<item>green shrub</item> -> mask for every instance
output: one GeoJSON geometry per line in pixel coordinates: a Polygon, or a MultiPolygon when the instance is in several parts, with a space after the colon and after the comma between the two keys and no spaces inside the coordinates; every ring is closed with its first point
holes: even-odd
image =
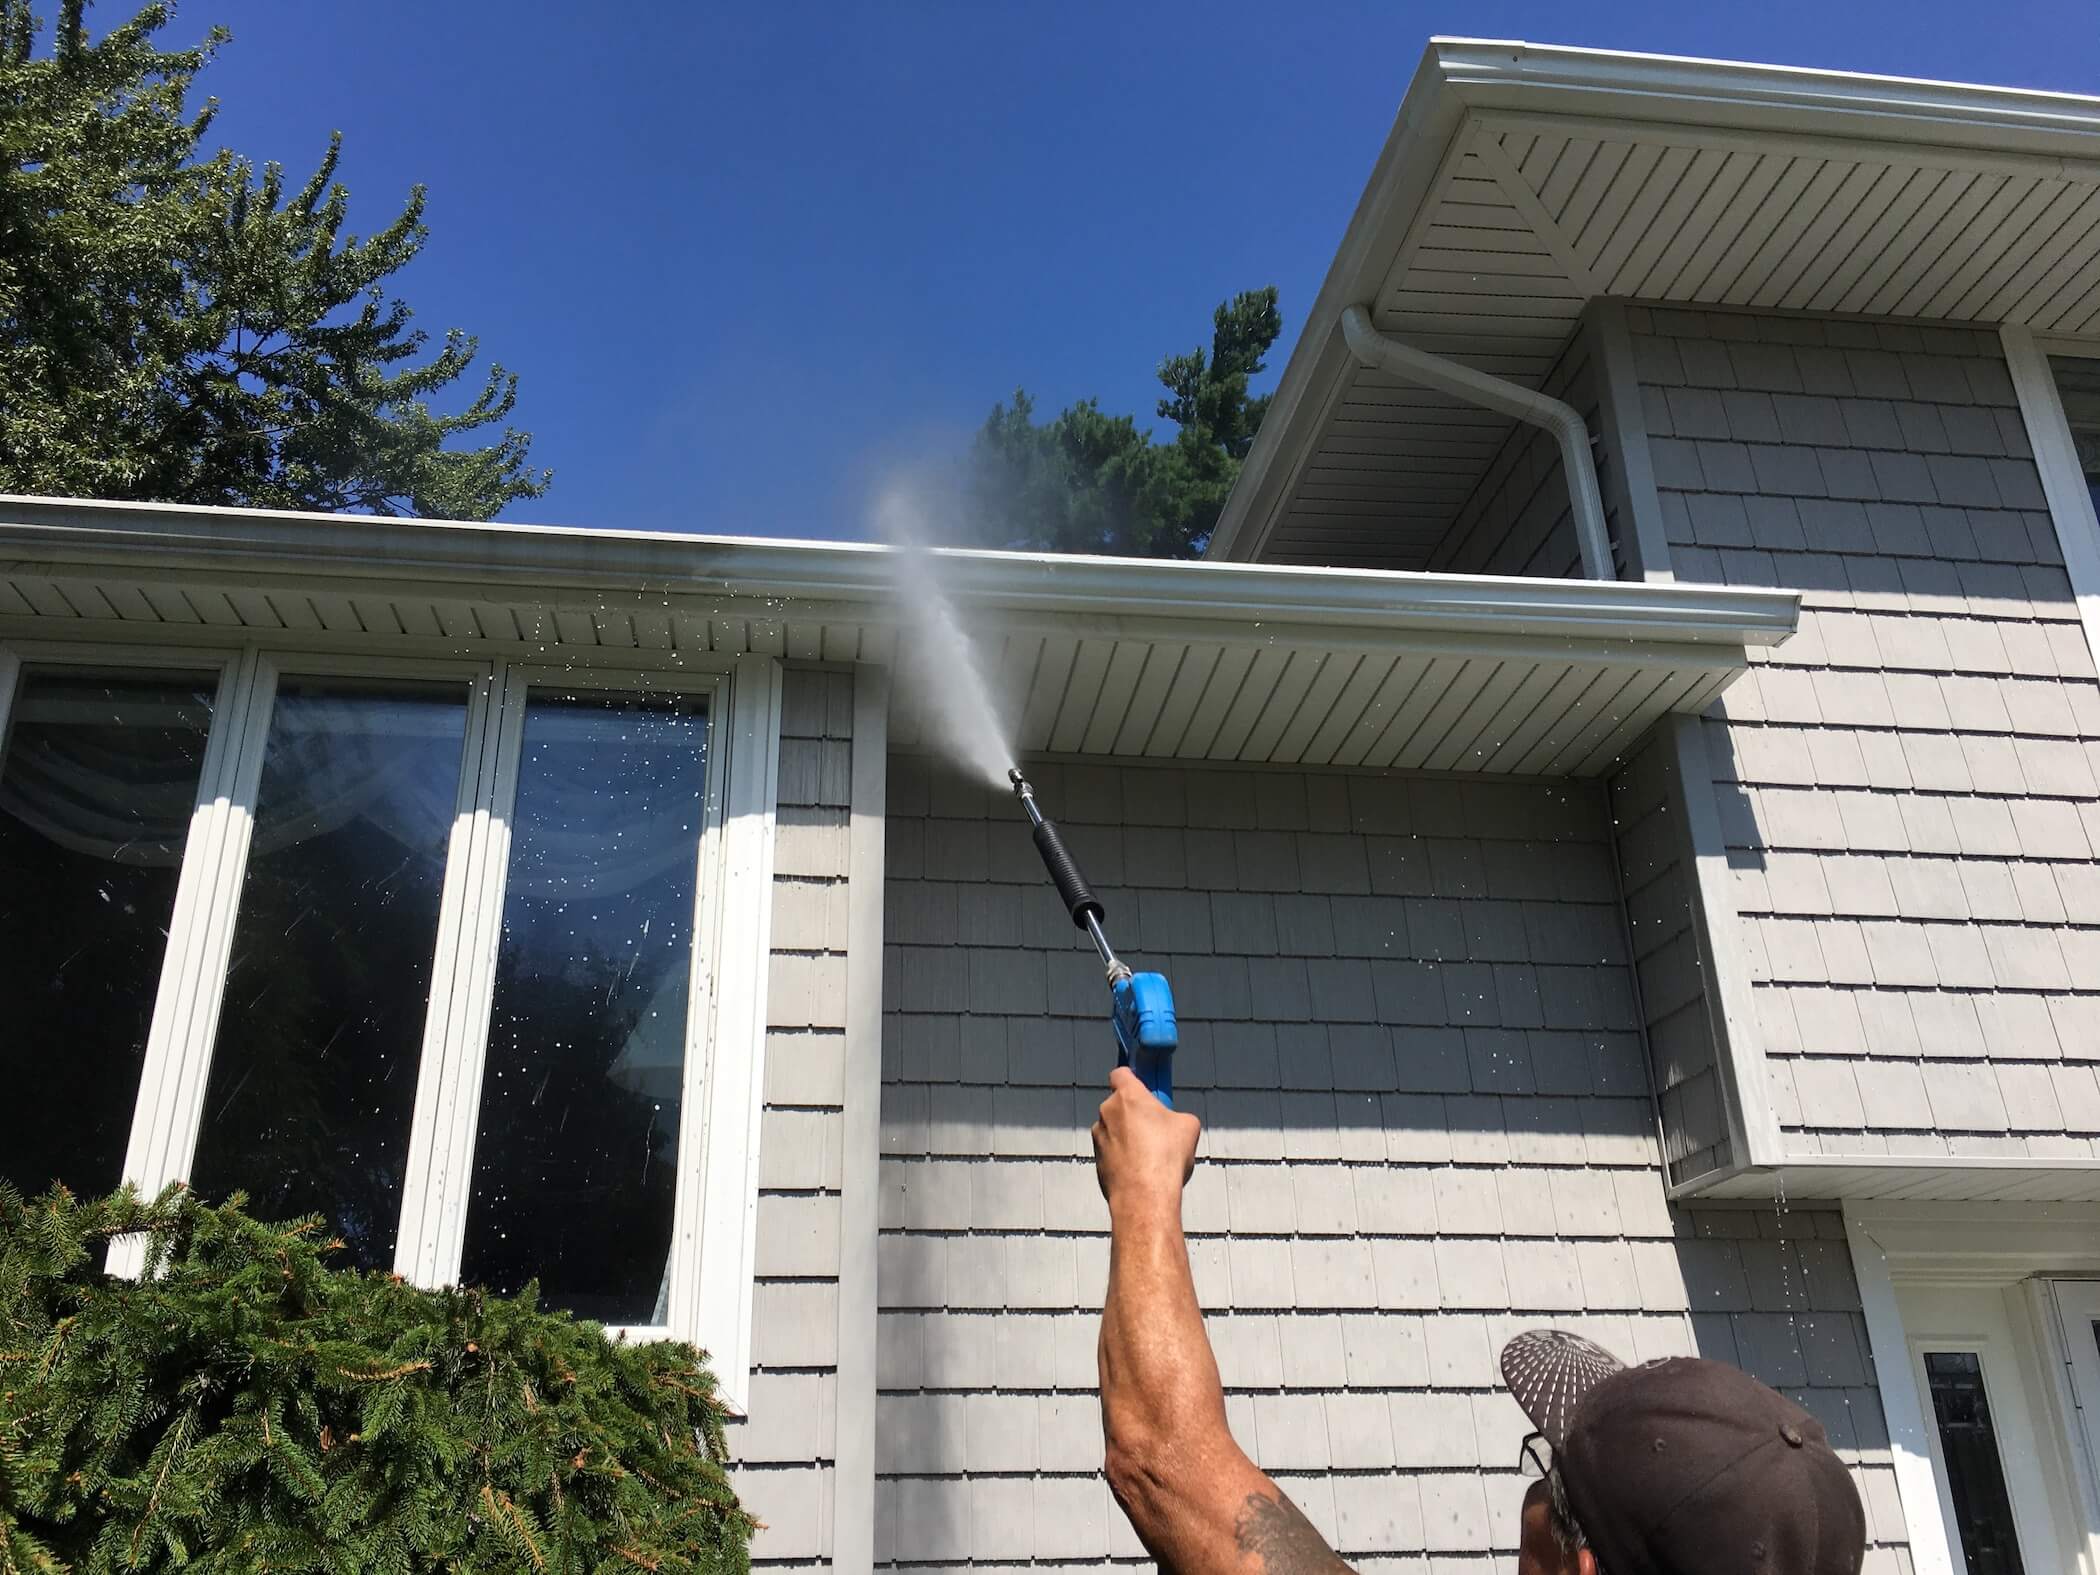
{"type": "Polygon", "coordinates": [[[596,1324],[537,1309],[533,1287],[517,1297],[416,1289],[391,1276],[329,1270],[319,1220],[272,1226],[244,1214],[240,1197],[214,1208],[176,1187],[148,1204],[130,1192],[88,1203],[57,1190],[32,1203],[0,1186],[0,1573],[201,1570],[217,1572],[656,1571],[669,1575],[746,1571],[752,1520],[739,1508],[724,1470],[722,1415],[700,1355],[687,1345],[611,1343],[596,1324]],[[150,1271],[138,1281],[108,1277],[98,1267],[110,1238],[145,1233],[150,1271]]]}

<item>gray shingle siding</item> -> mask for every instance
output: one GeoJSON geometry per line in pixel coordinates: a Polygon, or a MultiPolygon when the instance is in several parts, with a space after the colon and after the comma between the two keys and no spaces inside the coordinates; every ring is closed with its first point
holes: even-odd
{"type": "Polygon", "coordinates": [[[1727,693],[1711,715],[1709,741],[1734,872],[1734,896],[1786,1147],[1792,1154],[2094,1157],[2100,1134],[2100,879],[2093,856],[2100,843],[2100,691],[1996,336],[1959,328],[1637,308],[1628,310],[1661,507],[1678,578],[1802,589],[1802,631],[1727,693]]]}
{"type": "MultiPolygon", "coordinates": [[[[1584,1330],[1630,1358],[1698,1351],[1743,1363],[1805,1398],[1856,1462],[1880,1546],[1904,1540],[1848,1255],[1837,1214],[1667,1207],[1604,794],[1598,786],[1062,763],[1042,766],[1036,782],[1109,906],[1111,932],[1134,958],[1170,973],[1183,1017],[1180,1102],[1206,1119],[1202,1158],[1185,1200],[1192,1259],[1237,1438],[1361,1570],[1505,1568],[1514,1548],[1521,1420],[1492,1366],[1503,1337],[1547,1321],[1584,1330]]],[[[1102,1479],[1095,1348],[1109,1243],[1086,1136],[1112,1057],[1098,967],[1061,914],[1012,804],[899,755],[889,781],[879,1268],[877,1562],[1072,1565],[1143,1556],[1102,1479]]]]}
{"type": "Polygon", "coordinates": [[[851,674],[792,667],[785,674],[776,848],[753,1320],[753,1363],[747,1420],[729,1425],[737,1489],[746,1507],[767,1523],[752,1547],[760,1564],[820,1564],[829,1558],[839,1327],[839,1231],[843,1113],[848,818],[853,722],[851,674]]]}
{"type": "Polygon", "coordinates": [[[1690,862],[1681,785],[1667,735],[1659,729],[1608,783],[1614,840],[1660,1125],[1663,1162],[1672,1185],[1691,1183],[1734,1162],[1722,1097],[1708,989],[1692,907],[1697,872],[1690,862]]]}

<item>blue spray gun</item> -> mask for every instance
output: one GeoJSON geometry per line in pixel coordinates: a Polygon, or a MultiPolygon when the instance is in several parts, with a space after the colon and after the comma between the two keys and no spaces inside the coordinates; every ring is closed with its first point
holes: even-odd
{"type": "Polygon", "coordinates": [[[1031,786],[1016,768],[1008,776],[1032,827],[1034,842],[1075,926],[1087,931],[1101,958],[1111,995],[1111,1017],[1118,1044],[1118,1064],[1129,1066],[1162,1103],[1172,1109],[1171,1057],[1179,1041],[1175,1009],[1169,982],[1159,973],[1137,973],[1117,958],[1101,927],[1105,906],[1094,896],[1053,822],[1040,811],[1031,786]]]}

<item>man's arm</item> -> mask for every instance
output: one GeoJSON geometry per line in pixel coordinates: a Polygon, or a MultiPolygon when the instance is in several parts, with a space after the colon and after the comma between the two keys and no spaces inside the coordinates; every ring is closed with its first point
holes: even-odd
{"type": "Polygon", "coordinates": [[[1232,1571],[1252,1575],[1346,1575],[1348,1568],[1280,1489],[1248,1459],[1229,1434],[1219,1373],[1203,1325],[1182,1231],[1180,1194],[1193,1165],[1200,1124],[1194,1116],[1167,1111],[1129,1070],[1118,1068],[1093,1132],[1097,1169],[1110,1212],[1113,1235],[1108,1286],[1098,1351],[1108,1478],[1113,1492],[1147,1548],[1164,1568],[1184,1575],[1232,1571]]]}

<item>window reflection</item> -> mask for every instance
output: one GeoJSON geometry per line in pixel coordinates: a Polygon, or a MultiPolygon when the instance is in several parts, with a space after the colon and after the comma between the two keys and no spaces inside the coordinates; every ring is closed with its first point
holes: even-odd
{"type": "Polygon", "coordinates": [[[272,1219],[322,1213],[348,1249],[334,1261],[365,1268],[391,1268],[450,832],[456,816],[467,707],[464,686],[286,679],[280,682],[267,736],[253,831],[191,1182],[210,1199],[243,1188],[255,1212],[272,1219]]]}
{"type": "Polygon", "coordinates": [[[2001,1457],[1978,1355],[1969,1351],[1925,1352],[1924,1361],[1959,1535],[1969,1575],[2022,1575],[2022,1565],[2001,1457]]]}
{"type": "Polygon", "coordinates": [[[2089,488],[2100,508],[2100,360],[2075,357],[2053,357],[2051,366],[2082,470],[2089,488]]]}
{"type": "Polygon", "coordinates": [[[0,1011],[6,1012],[0,1062],[8,1097],[0,1103],[0,1175],[28,1194],[40,1193],[56,1179],[83,1195],[105,1193],[120,1182],[186,838],[196,803],[216,679],[205,672],[130,676],[29,667],[22,676],[0,762],[0,1011]]]}
{"type": "Polygon", "coordinates": [[[535,692],[526,710],[461,1280],[510,1291],[537,1277],[547,1302],[611,1324],[654,1325],[665,1322],[700,836],[705,793],[706,717],[700,698],[535,692]]]}

